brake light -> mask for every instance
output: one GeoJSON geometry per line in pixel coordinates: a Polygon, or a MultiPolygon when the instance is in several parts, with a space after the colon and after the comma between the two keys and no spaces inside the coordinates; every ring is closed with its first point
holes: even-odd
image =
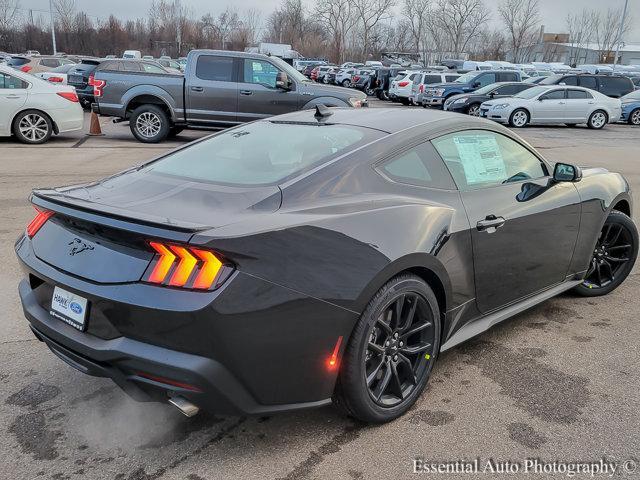
{"type": "Polygon", "coordinates": [[[54,212],[47,210],[43,210],[36,208],[37,213],[33,219],[28,225],[26,229],[26,233],[29,238],[33,238],[35,235],[46,222],[50,217],[54,215],[54,212]]]}
{"type": "Polygon", "coordinates": [[[70,101],[76,103],[80,102],[79,101],[77,94],[74,92],[57,92],[57,95],[70,101]]]}
{"type": "Polygon", "coordinates": [[[49,82],[56,83],[61,83],[65,80],[61,77],[52,76],[47,79],[49,82]]]}
{"type": "Polygon", "coordinates": [[[410,83],[407,81],[401,81],[403,82],[399,82],[398,85],[400,87],[404,87],[408,85],[410,83]]]}
{"type": "Polygon", "coordinates": [[[103,93],[103,89],[106,85],[106,81],[104,80],[96,80],[94,76],[95,75],[90,75],[88,82],[88,85],[93,86],[93,93],[94,97],[101,97],[103,93]]]}
{"type": "Polygon", "coordinates": [[[353,81],[356,82],[360,79],[360,76],[354,75],[353,77],[353,81]]]}
{"type": "Polygon", "coordinates": [[[229,276],[234,269],[230,266],[225,264],[211,251],[189,246],[167,244],[153,241],[148,243],[156,253],[151,263],[151,272],[145,277],[148,282],[160,285],[202,290],[207,290],[219,287],[229,276]]]}
{"type": "Polygon", "coordinates": [[[21,71],[27,73],[31,71],[32,69],[32,67],[27,65],[25,65],[20,68],[21,71]]]}

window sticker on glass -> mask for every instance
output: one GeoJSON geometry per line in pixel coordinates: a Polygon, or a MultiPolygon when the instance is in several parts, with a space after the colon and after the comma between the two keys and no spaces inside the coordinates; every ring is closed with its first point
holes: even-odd
{"type": "Polygon", "coordinates": [[[466,180],[468,184],[486,183],[499,182],[506,178],[506,171],[504,161],[499,147],[494,135],[466,135],[464,136],[457,136],[453,139],[461,162],[463,167],[466,180]]]}

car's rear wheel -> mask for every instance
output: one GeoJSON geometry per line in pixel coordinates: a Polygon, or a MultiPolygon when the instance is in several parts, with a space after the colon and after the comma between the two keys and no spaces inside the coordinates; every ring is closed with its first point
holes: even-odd
{"type": "Polygon", "coordinates": [[[170,132],[169,118],[163,109],[155,105],[142,105],[134,110],[130,118],[130,128],[132,133],[140,142],[147,143],[157,143],[166,139],[170,132]]]}
{"type": "Polygon", "coordinates": [[[526,110],[522,109],[516,109],[511,115],[509,121],[510,126],[517,128],[521,128],[526,126],[529,122],[530,119],[529,114],[526,110]]]}
{"type": "Polygon", "coordinates": [[[597,110],[592,113],[587,122],[587,126],[592,129],[601,129],[608,123],[608,118],[607,113],[601,110],[597,110]]]}
{"type": "Polygon", "coordinates": [[[469,106],[467,110],[467,114],[471,116],[479,116],[480,114],[480,104],[478,104],[477,103],[469,106]]]}
{"type": "Polygon", "coordinates": [[[377,95],[380,100],[389,100],[389,98],[388,91],[384,90],[380,90],[377,95]]]}
{"type": "Polygon", "coordinates": [[[437,300],[431,288],[419,277],[409,274],[404,274],[392,279],[379,290],[365,309],[350,338],[344,354],[334,397],[335,404],[348,414],[362,421],[374,423],[388,422],[402,415],[414,404],[427,383],[440,347],[440,313],[437,300]]]}
{"type": "Polygon", "coordinates": [[[613,210],[608,216],[599,235],[587,273],[583,282],[575,288],[575,292],[584,296],[595,296],[606,295],[615,289],[624,281],[631,271],[635,262],[638,252],[638,231],[633,221],[622,212],[613,210]]]}
{"type": "Polygon", "coordinates": [[[342,85],[343,87],[347,87],[347,88],[351,86],[351,84],[350,80],[346,79],[342,81],[342,85]]]}
{"type": "Polygon", "coordinates": [[[628,122],[633,125],[640,125],[640,108],[637,108],[630,113],[628,122]]]}
{"type": "Polygon", "coordinates": [[[29,144],[41,144],[47,142],[51,137],[53,130],[52,122],[48,116],[42,112],[37,110],[27,110],[22,112],[14,119],[13,126],[13,133],[19,141],[29,144]]]}

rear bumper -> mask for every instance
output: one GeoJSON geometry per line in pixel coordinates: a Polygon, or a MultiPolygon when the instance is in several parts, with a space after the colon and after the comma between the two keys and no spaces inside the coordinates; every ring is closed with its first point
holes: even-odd
{"type": "Polygon", "coordinates": [[[444,102],[444,97],[432,97],[424,95],[422,98],[422,101],[423,105],[432,106],[442,106],[444,102]]]}

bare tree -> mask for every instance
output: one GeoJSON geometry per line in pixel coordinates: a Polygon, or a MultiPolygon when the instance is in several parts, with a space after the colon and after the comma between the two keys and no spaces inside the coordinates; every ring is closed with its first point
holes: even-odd
{"type": "Polygon", "coordinates": [[[568,63],[573,66],[587,59],[583,58],[583,54],[594,40],[599,19],[598,13],[593,10],[584,9],[578,13],[569,13],[565,20],[565,27],[569,37],[570,54],[568,59],[568,63]]]}
{"type": "Polygon", "coordinates": [[[539,7],[538,0],[504,0],[498,7],[499,14],[507,30],[509,43],[515,63],[521,63],[524,59],[526,53],[531,44],[535,42],[539,26],[539,7]]]}
{"type": "Polygon", "coordinates": [[[72,31],[74,27],[74,22],[76,14],[76,7],[75,0],[54,0],[53,4],[56,15],[56,22],[59,26],[60,31],[65,34],[66,34],[72,31]]]}
{"type": "Polygon", "coordinates": [[[431,0],[404,0],[402,12],[406,19],[405,27],[410,31],[413,44],[415,51],[423,56],[423,63],[427,64],[428,35],[429,35],[428,25],[431,11],[431,0]]]}
{"type": "Polygon", "coordinates": [[[432,21],[430,25],[430,31],[432,38],[440,51],[446,50],[455,57],[466,51],[471,41],[476,38],[485,27],[490,17],[490,13],[481,0],[438,0],[432,15],[432,21]]]}
{"type": "Polygon", "coordinates": [[[20,5],[19,0],[0,0],[0,39],[2,34],[11,30],[16,27],[19,21],[19,11],[20,5]]]}
{"type": "Polygon", "coordinates": [[[319,20],[323,22],[326,27],[329,36],[333,41],[333,55],[339,63],[343,61],[345,52],[347,39],[351,31],[356,24],[358,20],[352,0],[319,0],[316,6],[315,13],[319,20]]]}
{"type": "Polygon", "coordinates": [[[367,59],[370,52],[370,44],[372,35],[381,20],[389,15],[389,11],[395,4],[395,0],[353,0],[356,15],[362,31],[362,50],[363,58],[367,59]]]}
{"type": "Polygon", "coordinates": [[[622,8],[615,9],[609,8],[607,10],[598,13],[595,28],[595,42],[601,55],[600,62],[607,63],[612,60],[617,46],[622,40],[625,34],[629,31],[631,24],[631,16],[626,16],[621,38],[618,37],[620,23],[620,19],[622,15],[622,8]]]}

